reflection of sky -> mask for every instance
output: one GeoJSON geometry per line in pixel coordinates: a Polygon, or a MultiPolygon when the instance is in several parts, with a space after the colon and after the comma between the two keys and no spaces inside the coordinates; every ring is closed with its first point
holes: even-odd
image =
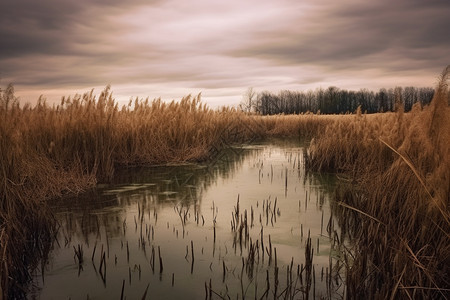
{"type": "MultiPolygon", "coordinates": [[[[286,266],[294,259],[294,267],[304,262],[304,249],[309,230],[312,238],[312,244],[315,249],[319,239],[320,251],[314,251],[317,274],[322,267],[328,267],[330,247],[325,227],[330,217],[328,198],[323,196],[324,187],[313,177],[305,181],[305,174],[301,164],[302,148],[266,146],[255,147],[256,151],[247,150],[238,163],[228,163],[228,169],[234,170],[227,174],[223,165],[221,173],[205,186],[202,181],[206,178],[205,169],[193,168],[204,172],[196,175],[195,186],[184,188],[173,185],[172,174],[178,174],[181,179],[183,174],[162,167],[152,171],[154,176],[144,172],[139,183],[130,183],[101,188],[98,192],[105,195],[104,200],[100,195],[92,204],[91,211],[89,201],[80,200],[76,209],[71,211],[72,202],[68,202],[66,208],[60,207],[59,221],[62,226],[59,232],[60,247],[56,247],[49,265],[41,297],[46,298],[53,294],[64,297],[83,298],[86,294],[80,294],[79,286],[83,286],[83,293],[90,293],[90,297],[120,294],[122,279],[128,282],[125,289],[127,296],[140,297],[145,289],[146,283],[150,282],[153,295],[176,297],[183,293],[194,299],[204,296],[203,284],[212,278],[219,291],[224,291],[222,284],[222,270],[224,261],[229,271],[226,283],[230,289],[240,290],[239,276],[243,258],[247,257],[248,249],[243,247],[241,258],[239,245],[235,254],[230,221],[239,196],[240,215],[247,209],[248,224],[250,225],[252,208],[254,213],[254,227],[250,228],[250,236],[254,242],[260,238],[261,226],[264,232],[264,243],[267,248],[270,234],[273,247],[276,247],[281,278],[285,278],[286,266]],[[161,248],[164,270],[161,282],[159,278],[159,266],[157,257],[154,276],[149,263],[152,246],[161,248]],[[105,288],[100,277],[94,269],[99,267],[99,259],[102,247],[109,255],[107,262],[107,284],[105,288]],[[83,245],[85,262],[79,278],[72,246],[83,245]],[[186,200],[186,190],[194,188],[203,190],[196,197],[186,200]],[[272,211],[276,198],[277,208],[273,220],[271,211],[267,219],[265,207],[269,204],[272,211]],[[191,240],[194,244],[195,258],[194,269],[191,275],[191,240]],[[216,243],[214,244],[213,219],[216,219],[216,243]],[[171,288],[171,274],[175,276],[175,288],[171,288]],[[97,245],[93,265],[91,259],[94,246],[97,245]],[[141,281],[135,267],[141,266],[141,281]],[[181,219],[185,213],[187,217],[184,228],[181,219]],[[127,243],[131,260],[127,261],[127,243]],[[128,284],[130,273],[132,277],[132,285],[128,284]],[[322,218],[325,226],[321,231],[322,218]],[[196,211],[199,218],[196,222],[196,211]],[[175,192],[169,195],[167,191],[175,192]]],[[[265,265],[261,264],[261,285],[265,282],[265,265]]],[[[177,168],[186,171],[193,171],[192,167],[182,166],[177,168]]]]}
{"type": "Polygon", "coordinates": [[[238,104],[246,88],[253,87],[257,90],[304,89],[333,86],[350,89],[402,86],[433,86],[436,77],[447,64],[450,47],[448,36],[450,8],[447,0],[420,1],[416,0],[382,1],[345,0],[337,2],[328,0],[312,1],[280,0],[221,1],[199,0],[188,1],[172,0],[133,1],[101,0],[88,1],[52,0],[31,1],[3,0],[0,6],[0,65],[0,84],[15,83],[18,95],[25,101],[35,101],[43,93],[52,102],[64,95],[86,92],[95,86],[98,90],[110,83],[118,99],[125,101],[134,96],[169,99],[202,92],[203,98],[212,106],[238,104]]]}

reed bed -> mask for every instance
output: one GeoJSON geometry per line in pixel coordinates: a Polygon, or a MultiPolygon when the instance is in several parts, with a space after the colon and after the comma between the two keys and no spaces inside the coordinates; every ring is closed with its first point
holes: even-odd
{"type": "Polygon", "coordinates": [[[450,65],[442,73],[431,105],[422,108],[417,103],[409,114],[400,110],[395,113],[372,115],[357,114],[346,119],[337,119],[312,141],[308,157],[308,168],[324,171],[339,171],[345,179],[336,193],[336,205],[341,212],[341,226],[355,238],[356,244],[347,254],[347,290],[349,298],[382,298],[428,299],[447,298],[450,294],[450,197],[450,121],[449,94],[447,82],[450,75],[450,65]]]}
{"type": "Polygon", "coordinates": [[[308,168],[323,171],[341,171],[349,181],[348,189],[338,191],[337,196],[341,211],[348,216],[343,222],[359,226],[354,234],[359,238],[354,251],[357,255],[347,263],[348,269],[347,283],[349,296],[359,297],[363,295],[412,297],[421,296],[440,297],[449,291],[444,289],[450,285],[449,206],[449,116],[447,80],[450,72],[448,67],[442,77],[431,105],[423,108],[417,104],[409,114],[401,112],[370,115],[333,115],[262,116],[247,114],[228,107],[213,111],[202,103],[200,95],[166,103],[160,100],[136,99],[120,108],[108,86],[98,96],[91,92],[62,99],[60,105],[48,106],[43,98],[33,107],[29,105],[21,106],[15,96],[13,85],[0,91],[0,269],[1,293],[5,297],[26,293],[31,271],[46,254],[55,234],[56,224],[46,204],[47,200],[78,193],[95,186],[99,182],[111,181],[117,168],[138,165],[151,165],[208,160],[229,145],[251,142],[257,139],[280,136],[313,139],[306,161],[308,168]]]}
{"type": "Polygon", "coordinates": [[[160,100],[136,99],[120,108],[108,86],[98,96],[91,92],[71,97],[63,97],[59,105],[49,106],[42,97],[34,107],[27,105],[21,106],[14,94],[14,87],[10,85],[5,89],[0,89],[0,251],[1,258],[0,273],[2,291],[5,296],[26,290],[26,285],[30,278],[29,273],[45,251],[35,251],[49,246],[48,241],[53,236],[56,226],[46,205],[46,200],[82,192],[100,182],[108,182],[113,178],[115,169],[126,166],[163,164],[207,160],[216,155],[218,151],[236,143],[240,144],[271,136],[293,136],[310,138],[322,129],[327,121],[314,115],[264,117],[246,114],[231,108],[212,110],[200,101],[200,96],[188,96],[178,101],[167,103],[160,100]]]}
{"type": "Polygon", "coordinates": [[[257,120],[261,123],[267,137],[298,137],[307,140],[309,140],[322,133],[323,133],[328,124],[337,119],[343,118],[347,118],[351,115],[321,115],[310,113],[295,115],[284,115],[258,116],[257,120]]]}

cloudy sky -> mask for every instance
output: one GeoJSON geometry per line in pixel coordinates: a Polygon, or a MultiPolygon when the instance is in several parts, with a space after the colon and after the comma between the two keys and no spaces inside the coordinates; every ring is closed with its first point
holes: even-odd
{"type": "Polygon", "coordinates": [[[376,90],[382,87],[409,86],[434,86],[438,75],[450,61],[450,2],[446,0],[380,0],[376,1],[356,0],[188,0],[0,0],[0,87],[13,83],[22,102],[34,102],[42,93],[50,102],[59,100],[61,96],[87,92],[93,88],[98,93],[109,83],[117,100],[125,102],[131,97],[178,99],[184,95],[202,93],[202,98],[212,107],[237,104],[248,87],[253,87],[255,91],[305,90],[331,86],[355,90],[366,88],[376,90]]]}

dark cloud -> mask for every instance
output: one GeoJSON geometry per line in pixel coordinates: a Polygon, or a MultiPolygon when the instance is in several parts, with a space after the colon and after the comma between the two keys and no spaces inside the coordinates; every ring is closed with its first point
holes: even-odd
{"type": "Polygon", "coordinates": [[[411,64],[417,63],[421,65],[423,61],[430,63],[429,68],[445,67],[447,57],[435,58],[441,54],[441,49],[450,50],[450,40],[447,35],[450,27],[450,5],[441,1],[426,2],[420,4],[415,1],[382,1],[366,2],[362,1],[351,4],[336,1],[336,5],[326,4],[317,7],[295,24],[287,27],[284,32],[279,32],[284,38],[277,42],[266,40],[264,36],[254,36],[255,43],[249,47],[243,47],[231,52],[238,56],[256,56],[266,59],[274,60],[274,63],[299,64],[312,64],[325,66],[331,69],[356,69],[361,68],[361,64],[387,69],[404,68],[392,63],[400,56],[411,64]]]}
{"type": "Polygon", "coordinates": [[[31,0],[2,0],[0,7],[0,36],[3,41],[0,45],[0,59],[7,57],[17,57],[30,54],[71,54],[76,53],[73,44],[87,42],[102,36],[79,36],[78,30],[84,27],[87,32],[90,27],[96,30],[104,28],[105,32],[99,32],[106,35],[109,31],[118,30],[113,23],[104,21],[108,16],[127,9],[132,9],[137,6],[157,4],[159,0],[148,1],[140,0],[127,1],[115,0],[96,0],[92,1],[84,0],[41,0],[37,1],[31,0]]]}
{"type": "Polygon", "coordinates": [[[423,82],[422,78],[430,78],[429,83],[449,63],[450,43],[448,36],[450,6],[447,0],[420,1],[416,0],[382,1],[343,0],[338,2],[327,0],[304,1],[290,0],[250,0],[246,1],[200,0],[185,1],[175,0],[39,0],[1,0],[0,7],[0,84],[12,82],[17,86],[16,90],[71,90],[111,84],[120,88],[121,92],[146,91],[152,95],[178,93],[199,89],[204,91],[203,95],[224,99],[233,96],[240,99],[243,91],[250,86],[260,90],[301,89],[329,85],[376,88],[395,80],[399,86],[404,82],[423,82]]]}
{"type": "Polygon", "coordinates": [[[5,42],[0,44],[0,58],[11,57],[18,57],[23,55],[39,53],[46,53],[51,54],[60,53],[67,50],[66,43],[67,35],[70,35],[75,17],[84,9],[79,1],[61,1],[55,0],[33,1],[27,0],[21,1],[9,0],[5,0],[1,2],[0,17],[0,35],[5,42]]]}

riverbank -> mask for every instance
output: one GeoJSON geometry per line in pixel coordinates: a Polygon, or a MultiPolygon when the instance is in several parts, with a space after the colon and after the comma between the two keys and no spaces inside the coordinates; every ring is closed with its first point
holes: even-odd
{"type": "Polygon", "coordinates": [[[341,227],[347,228],[358,241],[347,254],[347,289],[350,298],[402,298],[443,299],[449,295],[450,277],[450,198],[450,109],[448,104],[449,94],[447,82],[450,72],[448,67],[442,75],[430,106],[422,108],[416,104],[411,113],[406,114],[401,110],[396,113],[374,116],[358,115],[352,120],[341,120],[316,137],[310,147],[309,168],[320,171],[338,171],[347,178],[348,183],[341,186],[336,193],[336,204],[341,210],[341,227]]]}

